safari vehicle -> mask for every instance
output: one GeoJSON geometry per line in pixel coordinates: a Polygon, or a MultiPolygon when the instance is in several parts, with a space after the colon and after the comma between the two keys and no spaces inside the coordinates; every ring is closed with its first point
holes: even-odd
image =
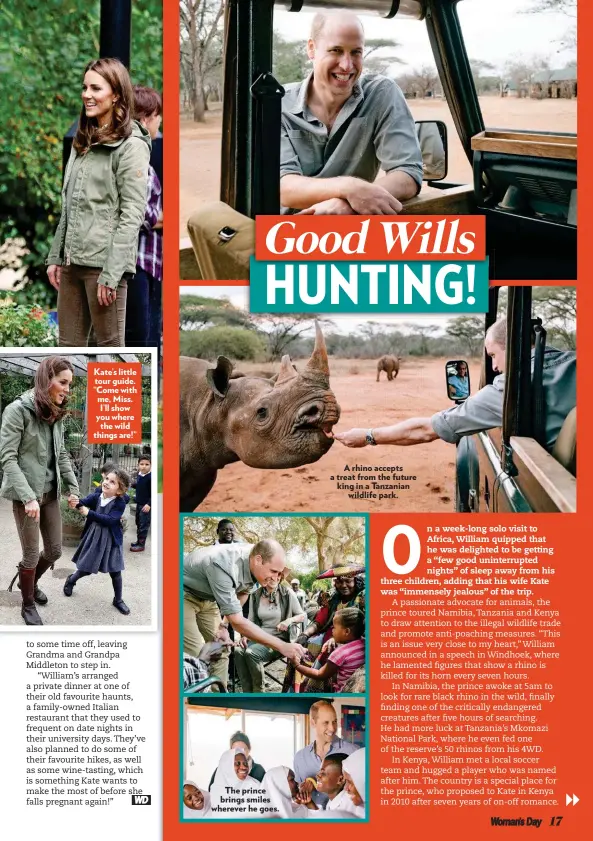
{"type": "MultiPolygon", "coordinates": [[[[508,290],[505,389],[502,427],[462,438],[457,447],[456,470],[456,510],[468,513],[498,512],[511,513],[538,512],[576,512],[576,407],[567,415],[551,454],[545,449],[544,418],[545,405],[542,384],[543,353],[546,339],[545,327],[540,320],[532,318],[532,288],[528,286],[510,286],[508,290]],[[533,369],[532,373],[532,338],[535,334],[533,369]]],[[[489,311],[485,320],[485,332],[496,320],[500,287],[494,286],[490,289],[489,311]]],[[[485,354],[481,385],[492,382],[494,375],[490,357],[485,354]]],[[[449,397],[456,399],[449,385],[449,368],[460,363],[447,362],[446,369],[449,397]]]]}
{"type": "MultiPolygon", "coordinates": [[[[404,204],[405,214],[485,214],[491,279],[575,279],[576,271],[576,135],[486,127],[474,83],[457,8],[465,0],[232,0],[227,4],[221,200],[237,212],[226,217],[222,209],[210,216],[210,228],[202,243],[192,240],[203,279],[245,279],[246,254],[253,240],[253,224],[248,221],[259,214],[277,214],[280,208],[279,171],[281,100],[284,90],[273,77],[272,54],[274,7],[298,14],[301,10],[342,9],[364,14],[377,14],[385,18],[385,35],[392,27],[395,39],[398,19],[411,18],[426,27],[439,76],[462,147],[473,169],[473,184],[457,184],[446,181],[446,171],[424,173],[429,188],[404,204]],[[232,252],[239,253],[240,268],[233,274],[232,252]],[[238,214],[247,217],[245,226],[238,214]]],[[[442,122],[438,126],[446,157],[447,143],[446,128],[442,122]]],[[[188,268],[182,258],[182,274],[189,279],[188,268]]],[[[496,6],[496,0],[483,0],[484,5],[496,6]]]]}

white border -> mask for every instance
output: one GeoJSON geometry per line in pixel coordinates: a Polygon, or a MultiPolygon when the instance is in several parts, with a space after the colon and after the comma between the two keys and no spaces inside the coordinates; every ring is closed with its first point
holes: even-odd
{"type": "Polygon", "coordinates": [[[40,626],[12,625],[0,625],[0,632],[33,633],[57,632],[62,633],[85,631],[89,633],[109,633],[119,635],[131,632],[154,632],[159,630],[159,591],[158,560],[161,541],[160,531],[162,519],[159,508],[161,501],[157,486],[159,471],[158,410],[158,361],[156,348],[116,347],[50,347],[36,347],[16,348],[1,348],[0,357],[40,355],[58,355],[66,357],[74,355],[139,354],[150,354],[151,384],[151,439],[152,469],[155,476],[152,491],[152,506],[156,516],[151,518],[151,572],[150,623],[143,625],[46,625],[40,626]]]}

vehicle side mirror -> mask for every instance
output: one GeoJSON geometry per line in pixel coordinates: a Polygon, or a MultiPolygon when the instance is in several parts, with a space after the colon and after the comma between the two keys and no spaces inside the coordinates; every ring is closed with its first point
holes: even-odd
{"type": "Polygon", "coordinates": [[[445,363],[446,381],[448,398],[458,403],[465,401],[470,396],[470,386],[469,367],[466,361],[462,360],[450,360],[445,363]]]}
{"type": "Polygon", "coordinates": [[[448,166],[448,155],[447,128],[445,123],[441,121],[415,121],[416,131],[422,155],[423,167],[423,181],[437,181],[442,180],[447,176],[448,166]]]}

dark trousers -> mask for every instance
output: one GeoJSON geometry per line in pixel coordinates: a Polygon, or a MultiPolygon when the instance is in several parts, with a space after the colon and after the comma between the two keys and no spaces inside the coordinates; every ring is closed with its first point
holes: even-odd
{"type": "Polygon", "coordinates": [[[135,518],[137,533],[137,543],[141,545],[145,544],[150,526],[151,522],[151,511],[145,512],[141,511],[141,506],[137,506],[135,518]]]}
{"type": "Polygon", "coordinates": [[[161,303],[162,283],[140,267],[137,267],[136,275],[128,284],[125,336],[127,347],[160,347],[162,302],[161,303]]]}

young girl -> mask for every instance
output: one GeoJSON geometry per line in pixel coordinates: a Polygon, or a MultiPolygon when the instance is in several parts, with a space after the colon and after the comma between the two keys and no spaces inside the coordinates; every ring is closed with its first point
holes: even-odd
{"type": "Polygon", "coordinates": [[[72,559],[78,569],[66,579],[63,590],[66,596],[71,596],[74,586],[80,578],[99,572],[110,573],[114,591],[113,605],[124,615],[128,615],[131,611],[122,599],[122,578],[121,573],[124,568],[122,547],[123,543],[123,532],[121,520],[126,504],[125,496],[130,482],[129,476],[122,470],[114,467],[103,480],[101,495],[93,493],[74,505],[87,520],[83,532],[80,543],[72,559]]]}
{"type": "Polygon", "coordinates": [[[319,668],[312,668],[308,666],[296,665],[296,670],[307,677],[319,680],[332,680],[334,687],[333,691],[341,692],[347,681],[357,669],[364,665],[365,661],[364,624],[364,614],[357,608],[346,608],[334,613],[332,635],[337,645],[330,655],[326,663],[319,668]]]}

